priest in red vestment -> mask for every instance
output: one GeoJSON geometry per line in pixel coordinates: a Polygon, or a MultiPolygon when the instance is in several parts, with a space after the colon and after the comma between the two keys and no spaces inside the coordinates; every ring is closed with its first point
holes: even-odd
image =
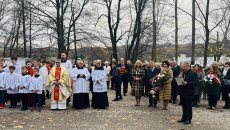
{"type": "Polygon", "coordinates": [[[56,64],[51,70],[47,81],[46,86],[50,93],[51,99],[51,109],[57,109],[61,110],[62,109],[66,109],[66,99],[71,95],[72,91],[70,79],[67,70],[66,71],[65,67],[61,66],[61,61],[59,58],[57,61],[56,59],[56,64]]]}

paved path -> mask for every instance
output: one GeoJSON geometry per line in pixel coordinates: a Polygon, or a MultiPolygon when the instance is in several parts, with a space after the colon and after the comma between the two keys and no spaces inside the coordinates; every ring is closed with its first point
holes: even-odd
{"type": "Polygon", "coordinates": [[[98,130],[111,129],[122,130],[126,129],[145,130],[193,130],[225,130],[230,129],[230,110],[226,110],[222,109],[223,105],[223,101],[219,101],[217,109],[216,111],[206,109],[207,105],[207,100],[202,100],[200,108],[194,108],[193,119],[191,125],[184,125],[176,122],[181,116],[181,106],[177,105],[169,105],[169,110],[165,111],[161,110],[161,102],[159,103],[157,108],[148,108],[148,97],[142,97],[141,102],[141,106],[138,107],[134,106],[135,102],[135,98],[129,95],[125,97],[122,101],[117,102],[113,102],[110,100],[114,99],[115,91],[109,90],[108,93],[110,105],[108,109],[104,110],[92,109],[92,108],[84,110],[73,110],[70,105],[67,110],[59,111],[51,111],[49,108],[49,100],[46,101],[47,105],[42,112],[34,111],[35,112],[28,111],[24,112],[20,111],[20,108],[14,109],[14,110],[7,108],[0,110],[0,129],[11,129],[15,128],[18,129],[22,128],[27,129],[34,129],[38,130],[43,129],[53,129],[57,130],[62,129],[87,129],[98,130]]]}

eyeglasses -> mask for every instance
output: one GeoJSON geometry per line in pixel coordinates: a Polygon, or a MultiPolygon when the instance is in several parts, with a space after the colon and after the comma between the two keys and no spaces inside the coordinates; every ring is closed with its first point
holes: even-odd
{"type": "Polygon", "coordinates": [[[60,62],[55,62],[58,63],[62,63],[60,62]]]}

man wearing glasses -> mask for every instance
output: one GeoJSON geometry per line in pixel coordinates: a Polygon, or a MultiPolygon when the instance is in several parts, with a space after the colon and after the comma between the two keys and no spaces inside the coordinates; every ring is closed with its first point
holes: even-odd
{"type": "Polygon", "coordinates": [[[72,91],[71,86],[70,79],[66,68],[62,66],[61,65],[61,60],[59,59],[57,59],[55,63],[57,64],[51,69],[46,85],[47,89],[51,92],[51,109],[54,110],[61,110],[66,109],[66,99],[70,96],[72,91]]]}

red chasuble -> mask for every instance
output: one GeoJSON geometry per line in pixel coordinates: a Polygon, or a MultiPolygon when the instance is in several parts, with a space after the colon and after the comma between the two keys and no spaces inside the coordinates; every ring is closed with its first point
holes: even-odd
{"type": "MultiPolygon", "coordinates": [[[[60,90],[59,85],[55,85],[54,90],[54,100],[58,100],[57,101],[59,100],[59,88],[60,90]]],[[[61,68],[56,68],[55,77],[56,81],[59,81],[60,79],[61,72],[61,68]]]]}

